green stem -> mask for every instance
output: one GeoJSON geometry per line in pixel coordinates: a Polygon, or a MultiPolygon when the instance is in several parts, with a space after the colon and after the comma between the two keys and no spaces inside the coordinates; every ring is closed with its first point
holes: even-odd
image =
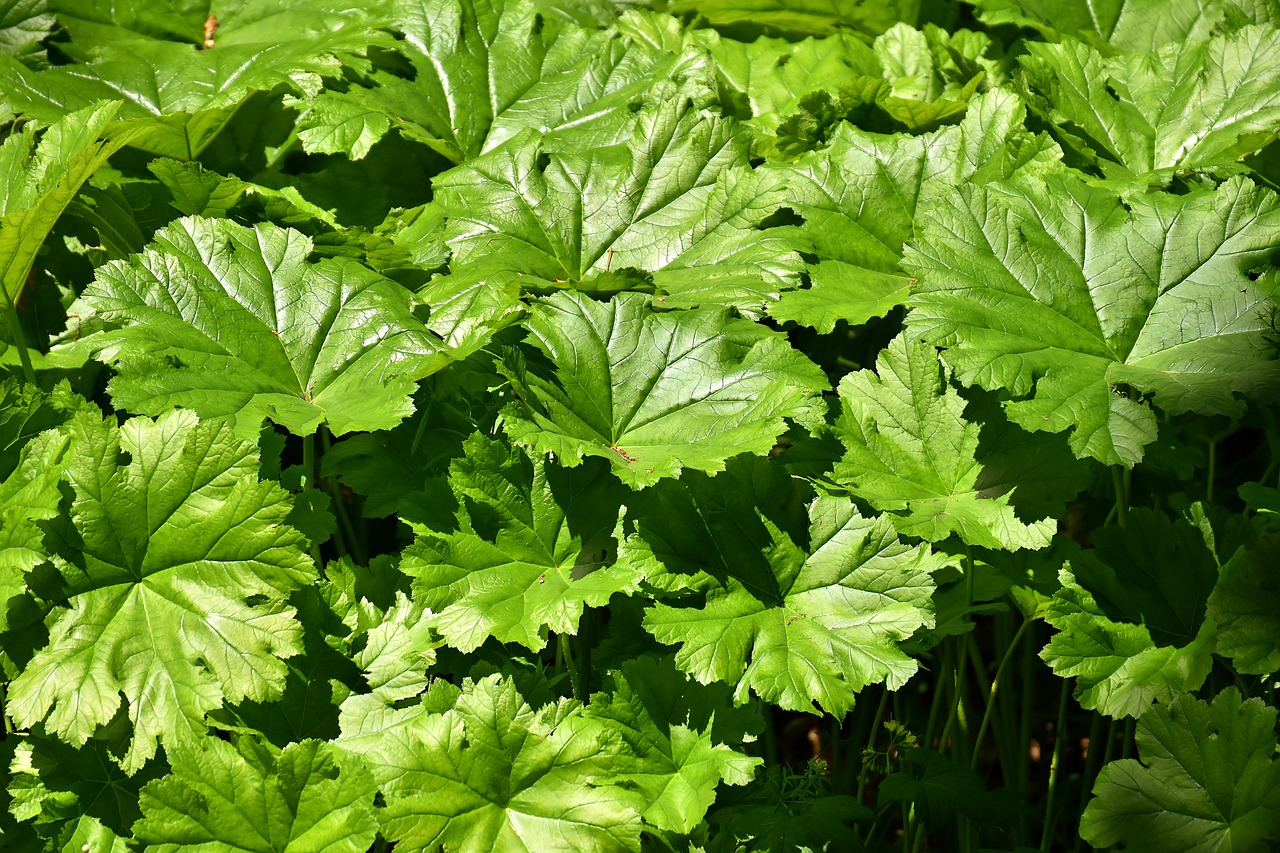
{"type": "Polygon", "coordinates": [[[578,669],[573,659],[569,636],[560,632],[557,636],[560,651],[570,676],[571,687],[574,698],[581,702],[585,702],[580,674],[578,669]]]}
{"type": "MultiPolygon", "coordinates": [[[[1092,788],[1092,781],[1098,769],[1098,757],[1105,749],[1099,740],[1101,733],[1102,715],[1095,712],[1092,716],[1085,762],[1084,772],[1081,781],[1081,789],[1077,811],[1077,815],[1083,814],[1092,788]]],[[[1077,832],[1073,850],[1079,850],[1083,841],[1077,832]]]]}
{"type": "MultiPolygon", "coordinates": [[[[300,489],[314,488],[315,482],[316,460],[316,436],[314,432],[302,437],[303,449],[303,459],[302,464],[303,472],[302,481],[300,485],[300,489]]],[[[310,551],[317,568],[323,571],[324,565],[318,544],[312,543],[310,551]]]]}
{"type": "Polygon", "coordinates": [[[1217,435],[1209,439],[1207,453],[1207,465],[1205,495],[1205,503],[1211,503],[1213,499],[1215,475],[1216,475],[1216,448],[1218,441],[1217,435]]]}
{"type": "Polygon", "coordinates": [[[982,743],[994,712],[996,696],[1006,667],[1011,659],[1014,651],[1032,621],[1026,618],[1021,624],[1003,655],[992,680],[989,694],[983,716],[974,743],[974,750],[970,765],[971,769],[976,770],[981,750],[982,743]]]}
{"type": "MultiPolygon", "coordinates": [[[[871,730],[864,755],[874,750],[878,734],[888,702],[890,691],[885,687],[882,691],[882,696],[872,721],[871,730]]],[[[864,757],[861,764],[857,794],[857,799],[861,802],[868,779],[867,764],[864,757]]]]}
{"type": "Polygon", "coordinates": [[[1128,506],[1128,492],[1126,474],[1126,470],[1124,466],[1117,464],[1111,466],[1112,476],[1116,502],[1114,508],[1117,518],[1118,524],[1122,526],[1126,525],[1128,506]]]}
{"type": "Polygon", "coordinates": [[[942,704],[943,697],[946,692],[944,685],[945,676],[950,672],[952,652],[952,647],[950,643],[944,643],[942,656],[936,676],[934,693],[926,726],[924,739],[922,743],[928,748],[933,748],[934,737],[937,727],[938,714],[942,704]]]}
{"type": "Polygon", "coordinates": [[[1044,822],[1040,848],[1043,853],[1048,853],[1052,836],[1054,802],[1061,763],[1062,754],[1066,740],[1065,731],[1068,699],[1070,690],[1069,682],[1063,678],[1057,720],[1054,733],[1054,745],[1047,791],[1044,822]]]}
{"type": "MultiPolygon", "coordinates": [[[[367,562],[366,552],[346,510],[341,494],[341,490],[334,477],[330,477],[327,481],[327,488],[341,529],[349,546],[348,552],[357,565],[366,566],[367,562]]],[[[327,456],[331,448],[331,438],[327,428],[321,426],[321,436],[324,452],[327,456]]]]}
{"type": "MultiPolygon", "coordinates": [[[[954,666],[953,676],[954,686],[954,695],[939,743],[939,752],[944,751],[954,725],[958,717],[962,712],[968,667],[968,654],[973,628],[972,627],[960,637],[959,648],[953,660],[954,666]]],[[[966,597],[966,612],[971,607],[973,599],[974,565],[971,548],[966,544],[965,569],[966,597]]],[[[960,756],[959,744],[952,750],[953,756],[960,756]]]]}
{"type": "Polygon", "coordinates": [[[6,312],[8,316],[14,345],[17,350],[23,371],[24,378],[27,383],[33,385],[37,385],[37,379],[27,346],[17,310],[16,300],[7,300],[6,312]]]}
{"type": "Polygon", "coordinates": [[[581,674],[583,696],[581,700],[585,703],[589,702],[591,685],[592,618],[590,608],[584,608],[579,625],[580,670],[581,674]]]}

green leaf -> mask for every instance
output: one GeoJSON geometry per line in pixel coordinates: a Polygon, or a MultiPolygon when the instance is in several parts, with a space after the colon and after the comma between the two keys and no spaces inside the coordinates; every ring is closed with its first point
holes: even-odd
{"type": "Polygon", "coordinates": [[[301,630],[283,599],[316,576],[301,535],[283,524],[289,509],[287,495],[274,483],[257,481],[256,447],[234,439],[226,425],[199,423],[191,412],[175,412],[155,422],[135,418],[119,428],[83,412],[68,425],[72,444],[61,463],[74,497],[55,533],[45,537],[66,586],[48,620],[50,639],[11,684],[7,710],[21,727],[40,722],[69,743],[78,746],[116,715],[124,699],[135,732],[121,765],[134,773],[155,753],[157,739],[169,747],[204,731],[204,714],[226,702],[278,696],[286,671],[282,659],[299,653],[301,630]]]}
{"type": "Polygon", "coordinates": [[[425,525],[413,525],[419,538],[406,552],[400,569],[414,578],[415,599],[433,612],[431,622],[451,646],[470,653],[489,637],[539,650],[547,644],[547,630],[576,635],[584,606],[605,606],[613,594],[636,591],[640,577],[629,568],[610,565],[621,502],[628,492],[609,473],[609,465],[596,459],[578,468],[565,469],[541,460],[531,461],[505,443],[476,435],[463,444],[463,454],[450,465],[450,485],[458,502],[457,531],[435,530],[425,525]]]}
{"type": "Polygon", "coordinates": [[[864,519],[848,500],[820,496],[808,507],[808,524],[782,501],[791,487],[784,468],[745,458],[716,478],[687,474],[679,484],[662,487],[639,506],[646,508],[625,544],[624,559],[642,565],[653,585],[674,591],[691,586],[694,593],[661,598],[645,612],[644,625],[660,642],[678,646],[676,664],[704,684],[719,680],[734,686],[735,701],[746,702],[749,691],[782,708],[809,712],[815,706],[840,717],[854,706],[854,694],[867,685],[883,682],[895,690],[914,674],[918,665],[896,645],[921,627],[932,625],[932,574],[950,561],[922,547],[901,544],[888,518],[864,519]]]}
{"type": "Polygon", "coordinates": [[[615,473],[632,487],[644,487],[684,470],[722,471],[725,459],[740,453],[766,453],[785,430],[786,416],[805,422],[822,415],[817,396],[828,384],[818,368],[790,347],[781,335],[749,321],[732,319],[725,309],[657,312],[648,297],[623,293],[602,304],[576,293],[561,293],[535,304],[527,326],[533,342],[552,363],[553,371],[531,363],[526,370],[506,368],[521,401],[504,410],[505,427],[512,438],[537,453],[552,452],[567,466],[579,465],[585,455],[609,458],[615,473]]]}
{"type": "Polygon", "coordinates": [[[39,522],[55,519],[61,513],[59,485],[62,473],[61,465],[68,446],[66,434],[51,430],[32,438],[24,447],[16,469],[0,485],[0,615],[0,630],[9,630],[9,613],[12,602],[26,592],[28,575],[49,557],[39,522]]]}
{"type": "Polygon", "coordinates": [[[1277,711],[1256,698],[1243,700],[1235,687],[1229,687],[1208,703],[1189,695],[1178,696],[1166,707],[1159,705],[1137,723],[1136,740],[1141,760],[1115,760],[1103,768],[1094,787],[1094,795],[1081,818],[1080,835],[1096,847],[1124,844],[1127,849],[1177,850],[1204,853],[1263,849],[1280,838],[1280,762],[1275,757],[1277,711]]]}
{"type": "Polygon", "coordinates": [[[962,123],[920,136],[872,134],[841,125],[826,148],[811,152],[794,163],[772,167],[789,192],[788,206],[806,220],[802,230],[821,260],[809,268],[812,288],[788,291],[768,310],[771,316],[815,326],[822,333],[830,332],[840,318],[857,325],[905,301],[911,282],[900,270],[904,242],[917,234],[917,212],[950,202],[957,185],[979,184],[1023,174],[1036,174],[1059,168],[1059,151],[1046,137],[1031,135],[1024,129],[1025,109],[1017,96],[997,89],[975,99],[962,123]]]}
{"type": "Polygon", "coordinates": [[[1007,550],[1045,547],[1058,526],[1052,517],[1027,525],[1015,516],[1009,494],[982,495],[975,486],[982,466],[977,458],[980,425],[963,417],[965,402],[947,384],[934,347],[901,334],[878,357],[875,373],[867,369],[846,375],[839,386],[842,412],[835,431],[846,447],[845,456],[833,471],[833,478],[881,511],[889,512],[899,533],[937,542],[955,533],[968,544],[1007,550]]]}
{"type": "Polygon", "coordinates": [[[566,719],[582,712],[570,699],[535,710],[523,701],[511,680],[494,675],[473,684],[468,678],[455,705],[440,713],[424,710],[395,725],[342,745],[361,753],[370,765],[387,804],[381,818],[382,834],[400,850],[417,851],[442,847],[458,853],[487,853],[494,850],[523,850],[572,853],[583,850],[640,850],[640,817],[611,787],[623,743],[602,724],[565,725],[566,719]]]}
{"type": "MultiPolygon", "coordinates": [[[[104,100],[123,100],[119,114],[135,137],[129,143],[157,155],[194,160],[223,128],[241,105],[252,93],[308,83],[308,75],[338,75],[346,63],[359,61],[370,46],[385,44],[390,40],[376,28],[382,22],[375,10],[324,0],[309,0],[285,11],[269,3],[246,4],[247,17],[257,19],[240,38],[230,38],[220,23],[217,48],[200,50],[208,7],[175,23],[186,31],[187,44],[140,37],[126,29],[90,25],[80,27],[69,51],[83,61],[33,72],[11,57],[0,55],[0,89],[16,111],[51,123],[69,112],[86,109],[104,100]]],[[[236,31],[236,13],[229,14],[226,31],[236,31]]],[[[110,4],[108,15],[121,10],[119,4],[110,4]]],[[[141,5],[142,17],[156,19],[141,5]]]]}
{"type": "Polygon", "coordinates": [[[1173,414],[1189,411],[1238,416],[1246,405],[1237,395],[1266,398],[1280,388],[1280,373],[1265,352],[1266,309],[1276,303],[1280,276],[1256,274],[1269,259],[1280,208],[1275,195],[1236,178],[1216,190],[1137,197],[1127,202],[1065,174],[958,188],[954,205],[936,205],[924,212],[924,230],[908,251],[904,266],[921,280],[913,293],[907,323],[913,334],[948,349],[943,356],[962,382],[1030,398],[1007,403],[1009,418],[1025,429],[1070,433],[1076,455],[1132,467],[1156,435],[1155,414],[1132,396],[1151,394],[1155,405],[1173,414]]]}
{"type": "Polygon", "coordinates": [[[654,110],[637,113],[624,144],[602,147],[582,144],[582,140],[545,138],[528,130],[500,148],[444,173],[433,181],[436,197],[449,220],[445,236],[454,251],[454,267],[483,258],[491,264],[500,262],[529,277],[525,287],[617,290],[596,280],[627,270],[647,271],[672,308],[713,302],[756,309],[795,281],[801,266],[790,229],[767,227],[766,221],[785,200],[785,188],[747,167],[750,139],[738,123],[695,110],[685,99],[674,98],[654,110]]]}
{"type": "Polygon", "coordinates": [[[886,2],[868,4],[850,0],[672,0],[664,6],[672,14],[695,12],[714,26],[749,24],[808,35],[824,35],[843,28],[875,36],[902,20],[914,17],[919,5],[918,0],[890,0],[886,2]]]}
{"type": "Polygon", "coordinates": [[[117,717],[106,732],[109,737],[92,739],[82,747],[72,747],[54,738],[30,734],[23,736],[9,765],[8,792],[12,798],[8,809],[19,821],[31,821],[43,837],[59,837],[67,825],[87,817],[125,836],[134,821],[141,816],[138,805],[139,792],[143,785],[163,772],[157,761],[130,778],[118,765],[112,753],[117,735],[129,733],[123,717],[117,717]]]}
{"type": "MultiPolygon", "coordinates": [[[[7,310],[16,303],[25,287],[37,253],[59,218],[88,179],[121,147],[131,139],[129,134],[119,134],[109,141],[99,139],[120,109],[118,101],[94,105],[67,115],[47,128],[36,144],[36,126],[30,123],[6,138],[0,148],[0,288],[1,308],[7,310]]],[[[0,63],[8,58],[0,55],[0,63]]]]}
{"type": "Polygon", "coordinates": [[[746,756],[725,742],[740,741],[745,733],[724,722],[735,718],[727,686],[701,687],[679,672],[670,660],[645,657],[626,663],[612,677],[611,689],[594,696],[582,719],[605,724],[626,742],[636,761],[614,775],[620,787],[635,794],[631,798],[647,823],[662,830],[687,834],[700,822],[715,799],[719,784],[746,785],[764,760],[746,756]]]}
{"type": "Polygon", "coordinates": [[[876,806],[895,803],[911,803],[918,818],[930,826],[944,826],[958,815],[978,821],[1000,823],[1016,808],[1015,801],[1004,791],[991,791],[976,772],[935,751],[923,748],[903,751],[907,769],[890,774],[879,783],[876,806]]]}
{"type": "Polygon", "coordinates": [[[1046,610],[1045,620],[1058,630],[1039,655],[1060,678],[1077,677],[1075,697],[1085,709],[1094,709],[1113,718],[1128,716],[1139,718],[1151,710],[1153,701],[1169,702],[1179,694],[1199,689],[1212,667],[1215,627],[1211,619],[1200,624],[1194,637],[1180,647],[1156,644],[1146,626],[1109,619],[1090,592],[1077,584],[1069,563],[1060,572],[1061,588],[1055,593],[1046,610]]]}
{"type": "Polygon", "coordinates": [[[1273,26],[1251,26],[1194,43],[1175,41],[1154,52],[1106,57],[1084,44],[1068,40],[1060,44],[1028,44],[1029,54],[1022,59],[1027,85],[1048,100],[1041,109],[1047,119],[1064,130],[1064,138],[1099,162],[1105,173],[1127,178],[1135,175],[1140,183],[1167,182],[1173,173],[1228,166],[1274,139],[1276,123],[1280,120],[1280,31],[1273,26]]]}
{"type": "Polygon", "coordinates": [[[965,0],[978,8],[978,18],[990,26],[1009,24],[1038,30],[1047,41],[1064,41],[1066,35],[1104,46],[1140,52],[1151,52],[1170,43],[1194,43],[1207,37],[1223,20],[1228,10],[1239,16],[1241,4],[1216,0],[1090,0],[1088,4],[1061,3],[1054,0],[965,0]]]}
{"type": "Polygon", "coordinates": [[[673,81],[677,92],[694,95],[706,107],[714,93],[706,56],[686,45],[683,33],[673,20],[628,13],[611,30],[595,31],[562,24],[530,0],[449,0],[427,4],[397,4],[393,26],[406,36],[396,47],[410,68],[377,70],[345,91],[325,91],[318,97],[290,101],[299,116],[300,136],[308,152],[345,153],[358,160],[393,127],[410,139],[424,143],[456,163],[475,158],[527,128],[548,132],[567,127],[590,148],[620,141],[628,136],[633,108],[674,91],[654,81],[673,81]]]}
{"type": "Polygon", "coordinates": [[[211,737],[169,748],[173,774],[144,786],[141,796],[142,819],[133,825],[134,836],[154,853],[174,853],[195,848],[211,851],[247,851],[303,853],[320,850],[336,853],[364,853],[373,842],[378,828],[374,812],[375,783],[369,771],[359,761],[320,741],[306,740],[288,745],[276,755],[250,737],[240,737],[237,745],[211,737]]]}
{"type": "Polygon", "coordinates": [[[50,9],[48,0],[3,0],[0,4],[0,55],[11,56],[30,67],[39,68],[47,65],[47,57],[42,42],[51,34],[56,21],[50,9]]]}
{"type": "Polygon", "coordinates": [[[1231,658],[1238,673],[1268,675],[1280,670],[1280,590],[1274,583],[1274,567],[1280,563],[1280,535],[1273,534],[1263,537],[1256,543],[1240,549],[1221,567],[1221,576],[1208,600],[1207,615],[1219,626],[1217,652],[1231,658]]]}
{"type": "Polygon", "coordinates": [[[398,285],[353,262],[340,260],[307,261],[313,242],[302,234],[264,223],[251,229],[225,220],[185,218],[158,232],[150,249],[130,261],[105,264],[81,299],[82,310],[119,326],[78,342],[120,369],[109,388],[118,407],[153,415],[179,406],[193,409],[203,418],[226,418],[242,438],[256,437],[264,417],[304,436],[325,422],[334,433],[389,428],[413,411],[410,398],[417,380],[449,362],[443,347],[411,314],[409,294],[398,285]]]}

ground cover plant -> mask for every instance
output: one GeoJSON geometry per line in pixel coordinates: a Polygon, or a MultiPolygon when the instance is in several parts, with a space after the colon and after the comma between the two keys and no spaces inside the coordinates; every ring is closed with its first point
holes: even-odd
{"type": "Polygon", "coordinates": [[[1067,851],[1260,851],[1280,845],[1276,696],[1280,663],[1280,437],[1280,7],[1272,0],[885,0],[434,0],[120,3],[95,0],[0,0],[0,656],[4,728],[0,847],[36,851],[1067,851]]]}

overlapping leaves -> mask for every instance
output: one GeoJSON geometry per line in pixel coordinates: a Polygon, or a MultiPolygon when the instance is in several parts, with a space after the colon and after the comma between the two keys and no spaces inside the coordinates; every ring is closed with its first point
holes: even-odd
{"type": "Polygon", "coordinates": [[[1180,195],[1150,195],[1127,202],[1065,174],[957,189],[955,206],[935,206],[923,213],[923,230],[908,251],[904,266],[920,279],[907,321],[914,334],[948,349],[944,356],[961,381],[1027,398],[1007,404],[1009,418],[1027,430],[1071,431],[1070,442],[1078,456],[1133,466],[1156,435],[1156,415],[1138,397],[1150,394],[1154,405],[1170,413],[1241,414],[1245,399],[1274,396],[1280,377],[1266,347],[1267,319],[1280,297],[1280,277],[1268,269],[1280,207],[1275,194],[1235,178],[1218,189],[1180,195]]]}
{"type": "Polygon", "coordinates": [[[623,550],[623,559],[642,567],[651,583],[672,593],[648,609],[643,624],[661,642],[678,646],[676,664],[705,684],[717,679],[735,685],[735,698],[743,702],[751,692],[780,707],[804,711],[815,705],[837,716],[848,711],[861,687],[882,681],[896,689],[916,671],[917,663],[896,647],[918,628],[932,625],[932,574],[947,564],[948,559],[900,542],[888,518],[863,519],[849,500],[819,496],[806,509],[781,465],[746,456],[715,478],[688,473],[677,483],[665,483],[632,504],[637,513],[623,550]]]}
{"type": "Polygon", "coordinates": [[[539,650],[547,643],[547,630],[574,635],[584,606],[603,606],[613,594],[631,592],[638,587],[639,575],[625,567],[608,565],[617,546],[612,539],[626,491],[609,472],[608,464],[593,458],[578,468],[566,469],[540,459],[532,462],[506,443],[475,436],[463,445],[464,455],[452,462],[449,481],[458,502],[458,531],[436,531],[425,525],[414,525],[419,539],[405,554],[401,569],[415,578],[416,598],[434,613],[432,621],[451,646],[471,652],[489,637],[539,650]]]}

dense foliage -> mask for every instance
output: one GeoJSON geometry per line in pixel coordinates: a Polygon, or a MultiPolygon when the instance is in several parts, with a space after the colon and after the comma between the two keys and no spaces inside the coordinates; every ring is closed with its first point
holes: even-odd
{"type": "Polygon", "coordinates": [[[1280,844],[1276,698],[1280,675],[1280,6],[1273,0],[654,0],[0,1],[0,657],[4,723],[0,847],[36,851],[564,851],[1015,850],[1256,851],[1280,844]]]}

